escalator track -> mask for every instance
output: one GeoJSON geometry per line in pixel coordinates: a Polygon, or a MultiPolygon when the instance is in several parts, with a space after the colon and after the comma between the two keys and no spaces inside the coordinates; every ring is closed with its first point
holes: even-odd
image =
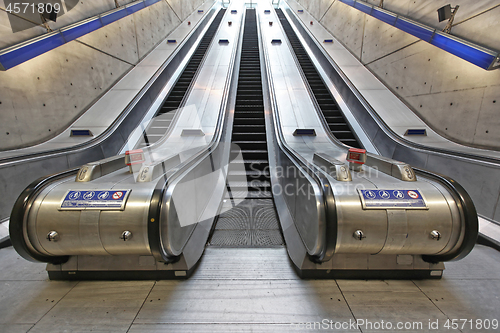
{"type": "Polygon", "coordinates": [[[209,245],[221,247],[267,247],[280,246],[284,244],[275,209],[271,188],[264,113],[264,107],[256,14],[254,9],[246,9],[240,65],[231,142],[231,162],[229,166],[227,181],[227,188],[209,245]],[[234,158],[241,152],[242,159],[234,158]]]}
{"type": "Polygon", "coordinates": [[[350,127],[346,119],[335,100],[316,69],[310,58],[290,24],[283,13],[281,9],[277,8],[276,12],[287,36],[304,75],[319,106],[333,136],[346,145],[358,148],[363,148],[359,141],[350,127]]]}

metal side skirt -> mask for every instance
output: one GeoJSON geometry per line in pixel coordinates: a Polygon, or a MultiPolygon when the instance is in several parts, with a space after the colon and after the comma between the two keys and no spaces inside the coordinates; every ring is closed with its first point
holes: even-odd
{"type": "Polygon", "coordinates": [[[204,246],[208,238],[212,221],[206,220],[197,225],[186,246],[182,254],[176,262],[170,264],[166,264],[158,261],[152,256],[123,255],[119,256],[74,256],[66,263],[57,265],[49,264],[47,266],[48,275],[51,280],[151,280],[174,279],[186,279],[190,277],[195,270],[205,247],[204,246]]]}

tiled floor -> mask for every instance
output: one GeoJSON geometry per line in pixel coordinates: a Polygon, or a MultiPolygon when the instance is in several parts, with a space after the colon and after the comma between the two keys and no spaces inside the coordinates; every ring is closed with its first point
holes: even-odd
{"type": "MultiPolygon", "coordinates": [[[[44,264],[30,263],[19,257],[12,248],[0,249],[0,332],[132,332],[136,333],[169,332],[272,332],[311,331],[315,321],[317,330],[337,332],[395,332],[398,321],[407,325],[423,325],[401,330],[405,332],[451,332],[443,326],[447,319],[473,319],[496,319],[500,321],[500,252],[483,246],[476,246],[473,252],[462,261],[448,263],[442,280],[403,281],[393,280],[300,280],[292,268],[284,248],[264,249],[226,249],[208,248],[198,268],[192,277],[185,281],[92,281],[72,282],[48,281],[44,264]],[[371,322],[358,327],[348,325],[356,320],[371,322]],[[440,325],[438,330],[429,329],[429,321],[440,325]],[[377,328],[383,320],[385,326],[377,328]],[[388,330],[389,323],[395,326],[388,330]]],[[[497,332],[500,330],[470,329],[469,321],[461,332],[497,332]]]]}

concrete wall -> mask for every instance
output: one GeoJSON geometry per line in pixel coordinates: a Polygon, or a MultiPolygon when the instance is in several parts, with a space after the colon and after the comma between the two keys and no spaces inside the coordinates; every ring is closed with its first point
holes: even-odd
{"type": "MultiPolygon", "coordinates": [[[[332,0],[296,0],[317,19],[388,87],[419,116],[440,134],[454,141],[473,146],[500,150],[500,70],[486,71],[376,19],[338,1],[332,0]]],[[[451,34],[500,51],[500,36],[497,32],[500,27],[500,1],[487,0],[477,1],[458,0],[451,5],[460,5],[451,34]]],[[[447,22],[437,23],[437,9],[450,2],[446,0],[384,0],[384,8],[439,29],[443,29],[447,22]]],[[[367,2],[378,5],[380,0],[371,0],[367,2]]]]}
{"type": "MultiPolygon", "coordinates": [[[[23,41],[46,33],[46,28],[42,26],[40,16],[34,13],[31,7],[26,10],[25,6],[21,6],[22,12],[15,14],[6,11],[7,5],[17,2],[13,0],[0,0],[0,50],[23,41]],[[13,30],[23,29],[24,30],[13,33],[13,30]]],[[[116,7],[114,0],[85,1],[71,0],[65,0],[61,10],[58,14],[56,22],[49,21],[48,25],[54,30],[90,17],[103,13],[116,7]],[[68,11],[63,11],[65,7],[68,11]]],[[[26,1],[16,1],[19,3],[37,3],[41,2],[62,4],[61,0],[46,1],[36,0],[28,0],[26,1]]],[[[118,0],[118,5],[124,5],[132,2],[136,0],[118,0]]]]}
{"type": "MultiPolygon", "coordinates": [[[[134,66],[154,47],[162,40],[191,12],[202,4],[204,0],[164,0],[33,59],[0,74],[0,151],[24,147],[44,141],[61,132],[86,110],[108,89],[134,66]]],[[[113,1],[98,1],[109,7],[113,1]]],[[[25,31],[10,35],[21,34],[25,37],[25,31]]],[[[0,23],[5,19],[0,16],[0,23]]]]}

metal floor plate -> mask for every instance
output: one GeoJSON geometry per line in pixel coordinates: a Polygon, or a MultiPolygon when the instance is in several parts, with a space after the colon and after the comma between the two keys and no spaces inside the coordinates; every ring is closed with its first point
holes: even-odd
{"type": "Polygon", "coordinates": [[[214,246],[225,247],[251,247],[251,230],[216,230],[212,236],[210,241],[210,245],[214,246]]]}
{"type": "Polygon", "coordinates": [[[285,245],[280,229],[274,206],[273,199],[247,199],[232,208],[231,201],[225,202],[222,207],[222,211],[217,221],[214,232],[209,242],[209,246],[226,247],[272,247],[285,245]]]}

